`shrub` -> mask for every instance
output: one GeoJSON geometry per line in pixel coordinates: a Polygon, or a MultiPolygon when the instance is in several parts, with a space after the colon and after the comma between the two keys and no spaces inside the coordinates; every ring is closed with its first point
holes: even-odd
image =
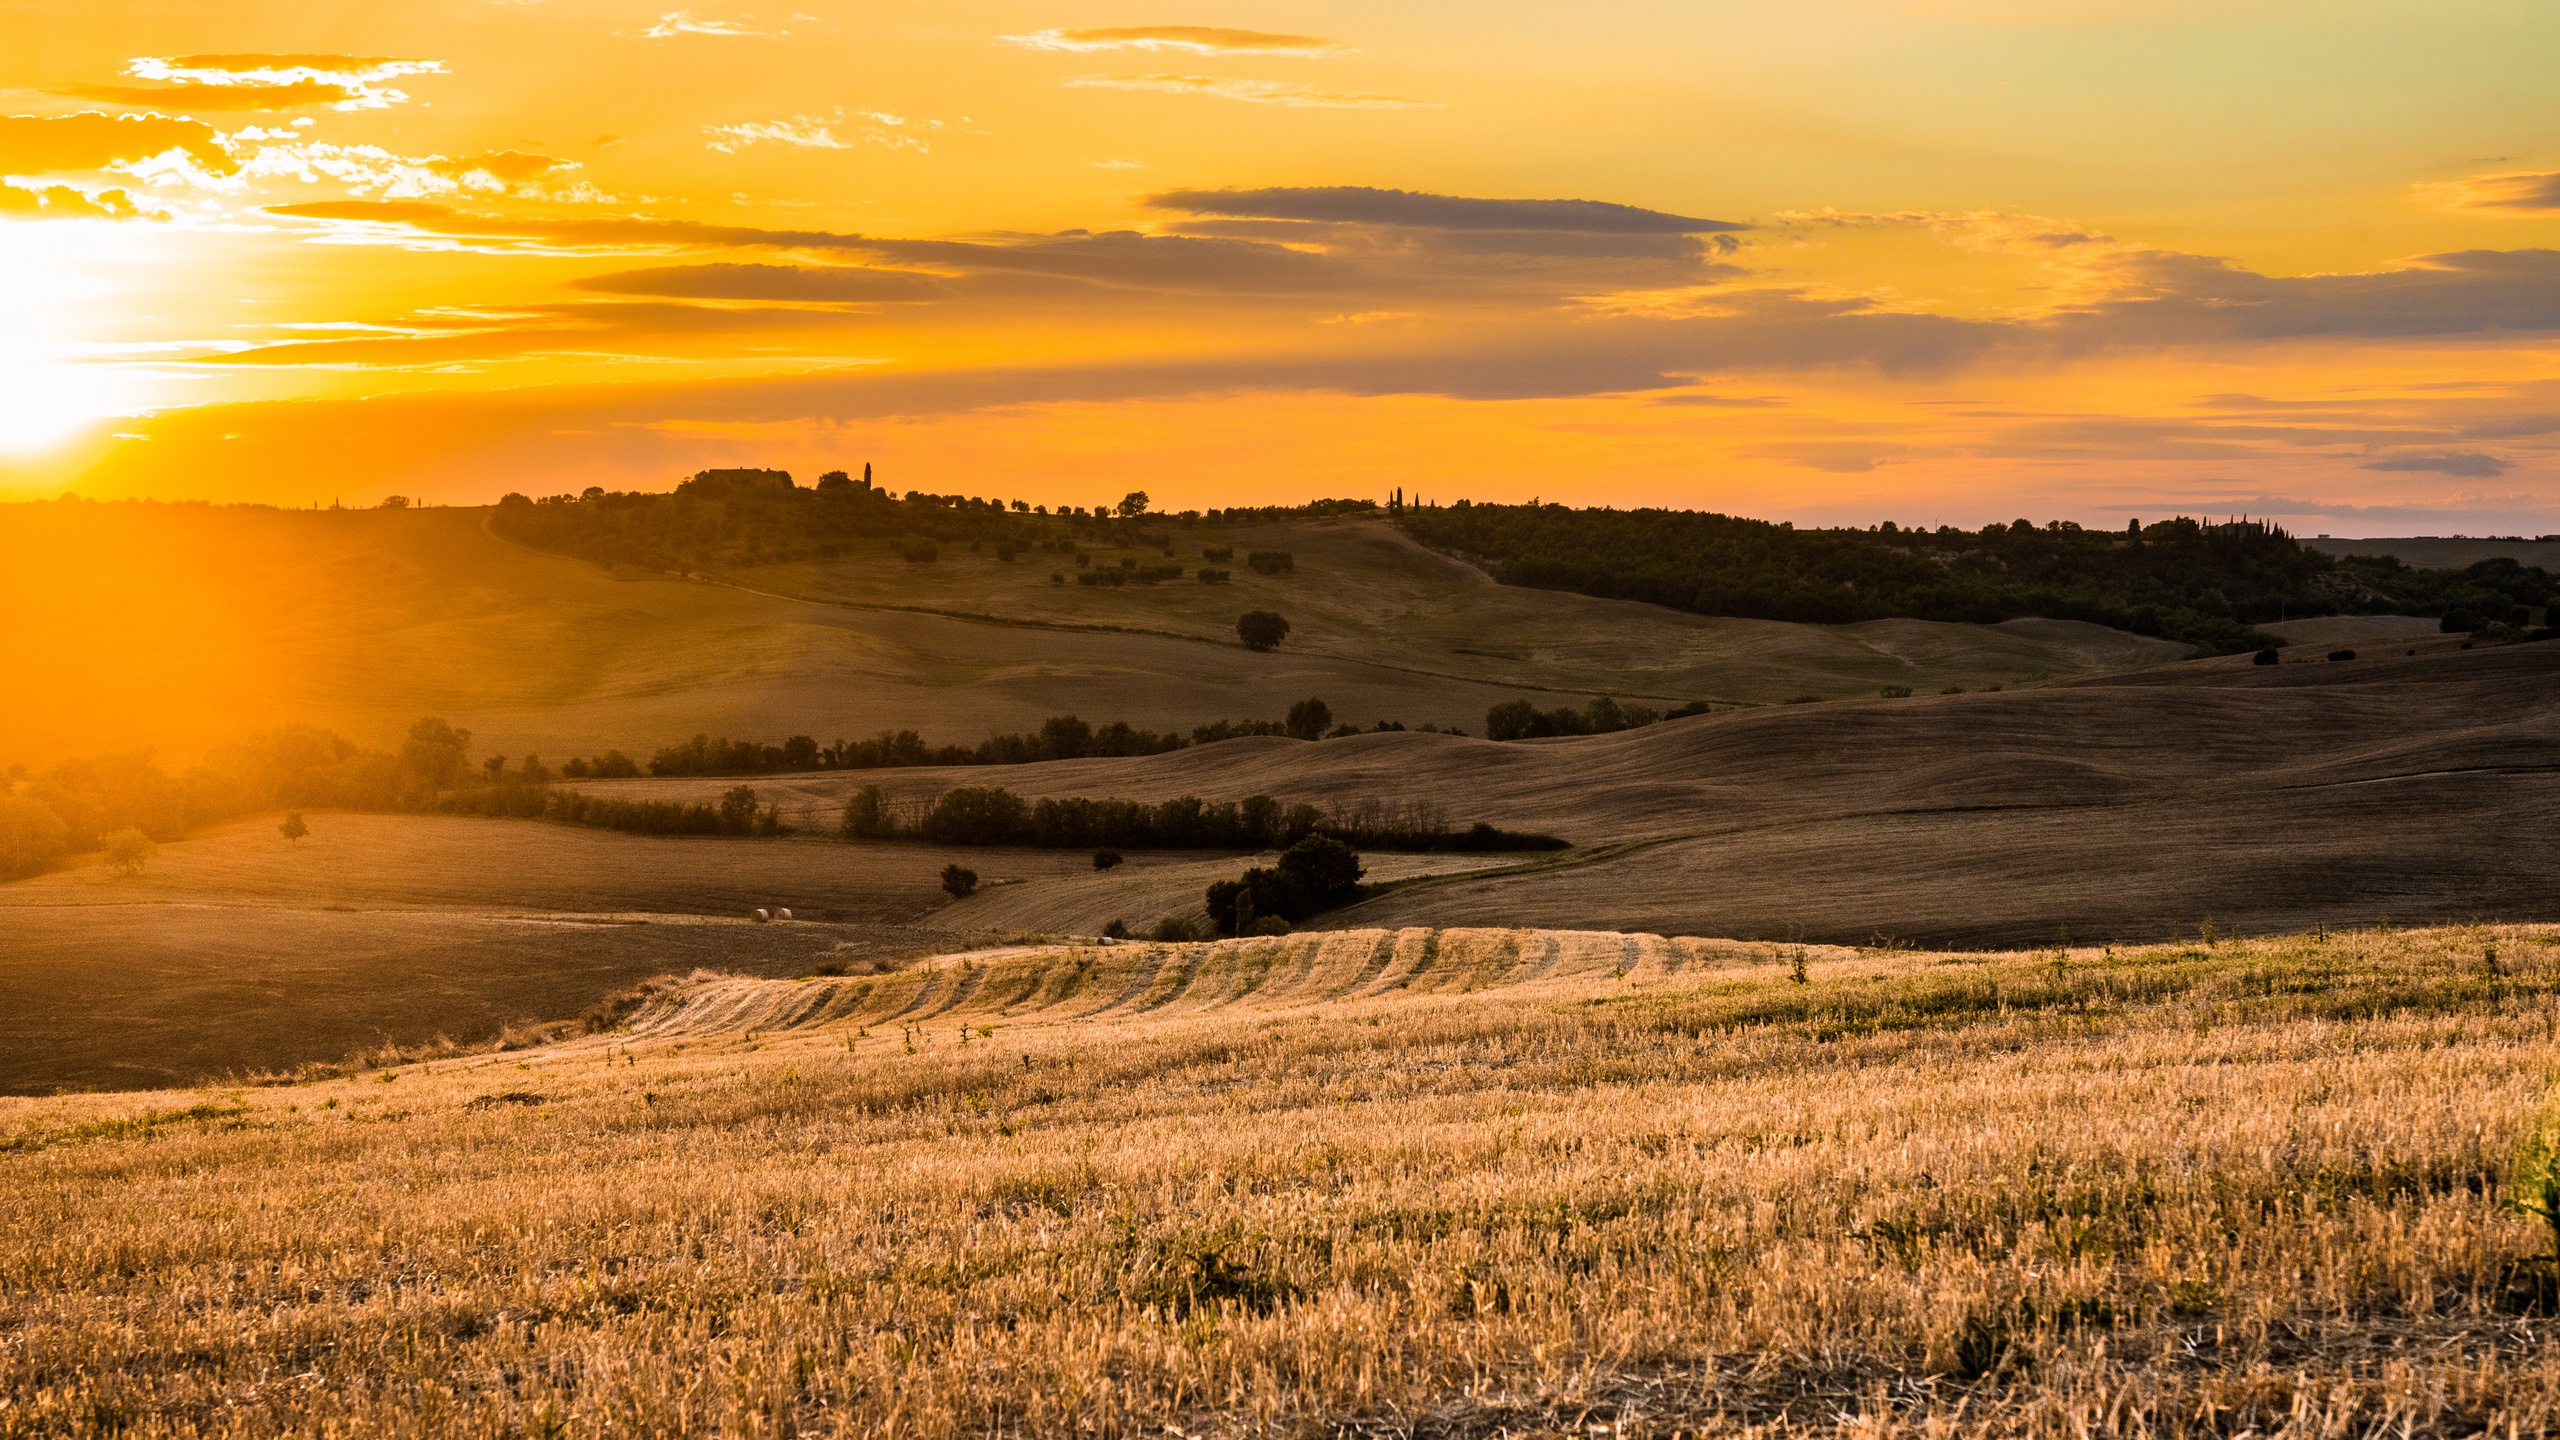
{"type": "Polygon", "coordinates": [[[1236,628],[1240,641],[1249,649],[1259,652],[1266,652],[1278,646],[1291,631],[1291,623],[1277,613],[1266,611],[1250,611],[1239,617],[1236,628]]]}
{"type": "Polygon", "coordinates": [[[956,900],[966,899],[973,893],[979,882],[979,876],[974,871],[961,866],[955,862],[944,867],[940,874],[941,887],[956,900]]]}
{"type": "Polygon", "coordinates": [[[1226,562],[1232,559],[1234,552],[1233,546],[1205,547],[1202,553],[1204,559],[1214,562],[1226,562]]]}
{"type": "Polygon", "coordinates": [[[1259,574],[1274,575],[1284,572],[1294,572],[1294,557],[1290,551],[1253,551],[1248,553],[1247,564],[1259,574]]]}
{"type": "Polygon", "coordinates": [[[1214,585],[1230,583],[1230,572],[1224,569],[1204,567],[1197,572],[1197,578],[1200,583],[1214,585]]]}
{"type": "Polygon", "coordinates": [[[1913,694],[1912,686],[1904,685],[1890,685],[1881,688],[1879,693],[1882,698],[1906,698],[1913,694]]]}
{"type": "Polygon", "coordinates": [[[1103,937],[1117,940],[1131,938],[1131,933],[1123,919],[1114,918],[1104,927],[1103,937]]]}
{"type": "Polygon", "coordinates": [[[1293,703],[1285,723],[1288,734],[1298,739],[1312,741],[1322,737],[1332,722],[1332,713],[1324,700],[1312,697],[1293,703]]]}
{"type": "Polygon", "coordinates": [[[126,828],[105,836],[103,840],[104,861],[123,875],[139,875],[156,852],[156,844],[140,829],[126,828]]]}
{"type": "Polygon", "coordinates": [[[894,828],[881,787],[867,784],[846,802],[841,816],[839,835],[846,840],[880,838],[890,835],[894,828]]]}
{"type": "Polygon", "coordinates": [[[1259,937],[1285,936],[1292,933],[1294,927],[1287,920],[1275,915],[1266,915],[1254,920],[1246,933],[1259,937]]]}
{"type": "Polygon", "coordinates": [[[2327,659],[2332,662],[2353,661],[2357,656],[2357,652],[2351,649],[2342,649],[2329,652],[2327,659]]]}
{"type": "Polygon", "coordinates": [[[1173,943],[1188,943],[1197,941],[1200,937],[1196,926],[1187,918],[1176,916],[1162,919],[1153,927],[1149,938],[1158,942],[1173,943]]]}
{"type": "Polygon", "coordinates": [[[2270,666],[2280,663],[2279,651],[2273,647],[2265,647],[2256,652],[2252,664],[2263,666],[2270,666]]]}
{"type": "Polygon", "coordinates": [[[932,563],[938,560],[938,547],[930,540],[912,539],[900,544],[900,554],[904,560],[912,564],[932,563]]]}
{"type": "Polygon", "coordinates": [[[1357,887],[1365,871],[1356,853],[1350,847],[1329,836],[1311,835],[1293,844],[1282,856],[1277,867],[1319,901],[1335,901],[1357,887]]]}
{"type": "Polygon", "coordinates": [[[1125,859],[1119,851],[1112,849],[1102,849],[1096,851],[1093,857],[1093,865],[1096,871],[1106,871],[1122,864],[1125,859]]]}

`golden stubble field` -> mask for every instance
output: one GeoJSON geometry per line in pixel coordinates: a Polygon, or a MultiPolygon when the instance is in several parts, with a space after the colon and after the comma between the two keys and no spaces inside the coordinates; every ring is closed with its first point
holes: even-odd
{"type": "Polygon", "coordinates": [[[2537,1227],[2505,1206],[2515,1144],[2539,1119],[2551,1070],[2560,935],[2490,927],[1957,956],[1526,930],[1355,931],[1201,945],[989,950],[879,976],[670,984],[611,1031],[571,1043],[268,1089],[0,1101],[0,1435],[1390,1435],[1802,1433],[1873,1435],[2535,1435],[2560,1423],[2537,1227]]]}

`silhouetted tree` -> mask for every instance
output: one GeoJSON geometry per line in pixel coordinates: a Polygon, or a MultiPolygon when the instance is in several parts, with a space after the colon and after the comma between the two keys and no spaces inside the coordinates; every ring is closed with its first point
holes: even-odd
{"type": "Polygon", "coordinates": [[[1111,849],[1097,850],[1093,858],[1094,868],[1098,871],[1106,871],[1116,867],[1123,863],[1124,858],[1119,851],[1111,849]]]}
{"type": "Polygon", "coordinates": [[[1131,491],[1121,500],[1116,508],[1117,514],[1123,518],[1134,519],[1146,514],[1150,504],[1150,497],[1144,491],[1131,491]]]}
{"type": "Polygon", "coordinates": [[[1239,618],[1236,628],[1240,641],[1249,649],[1259,652],[1269,651],[1279,645],[1291,631],[1290,621],[1273,612],[1256,610],[1247,612],[1239,618]]]}
{"type": "Polygon", "coordinates": [[[307,837],[310,832],[302,812],[289,812],[279,827],[279,833],[291,844],[298,845],[299,840],[307,837]]]}
{"type": "Polygon", "coordinates": [[[893,829],[882,789],[876,785],[866,785],[846,802],[840,821],[840,835],[847,840],[887,837],[893,829]]]}
{"type": "Polygon", "coordinates": [[[121,874],[131,876],[140,874],[156,851],[156,844],[139,829],[126,828],[105,836],[103,842],[104,860],[121,874]]]}
{"type": "Polygon", "coordinates": [[[411,792],[432,795],[452,787],[460,777],[469,752],[471,731],[453,727],[437,717],[422,718],[411,726],[399,754],[399,768],[411,792]]]}
{"type": "Polygon", "coordinates": [[[732,788],[724,793],[719,805],[722,829],[727,833],[740,834],[751,833],[755,827],[757,816],[757,792],[751,787],[741,785],[732,788]]]}
{"type": "Polygon", "coordinates": [[[1323,903],[1335,902],[1357,887],[1365,871],[1355,851],[1340,841],[1326,835],[1311,835],[1294,843],[1281,857],[1277,868],[1300,885],[1311,898],[1323,903]]]}
{"type": "Polygon", "coordinates": [[[975,872],[952,862],[940,872],[941,887],[956,900],[968,898],[978,885],[979,878],[975,872]]]}
{"type": "Polygon", "coordinates": [[[1294,703],[1288,713],[1285,725],[1289,734],[1302,740],[1315,740],[1323,736],[1332,721],[1332,712],[1324,700],[1313,697],[1294,703]]]}

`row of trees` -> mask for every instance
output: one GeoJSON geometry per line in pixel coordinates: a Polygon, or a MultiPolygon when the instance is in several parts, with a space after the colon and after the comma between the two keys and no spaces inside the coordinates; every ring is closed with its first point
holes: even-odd
{"type": "Polygon", "coordinates": [[[2551,574],[2501,558],[2458,570],[2421,570],[2385,556],[2336,557],[2302,546],[2280,527],[2252,520],[2212,525],[2184,517],[2120,531],[2090,530],[2070,522],[1994,524],[1972,533],[1951,527],[1813,530],[1698,511],[1570,509],[1561,505],[1479,505],[1461,501],[1446,508],[1405,508],[1397,522],[1424,544],[1479,560],[1506,583],[1650,602],[1703,614],[1828,623],[1899,617],[1985,624],[2029,616],[2082,620],[2183,641],[2216,654],[2282,643],[2253,627],[2284,619],[2341,613],[2508,615],[2514,607],[2550,605],[2556,594],[2551,574]]]}
{"type": "Polygon", "coordinates": [[[172,774],[148,750],[67,760],[37,773],[16,765],[0,778],[0,878],[32,874],[64,855],[98,851],[109,836],[130,830],[156,843],[176,840],[198,828],[262,811],[325,808],[378,809],[418,808],[459,787],[488,784],[488,772],[468,765],[470,734],[435,719],[422,719],[394,751],[364,750],[329,730],[291,725],[211,749],[198,764],[172,774]]]}
{"type": "Polygon", "coordinates": [[[1602,696],[1581,707],[1564,706],[1542,711],[1525,698],[1491,706],[1486,715],[1486,737],[1497,741],[1610,733],[1646,726],[1664,720],[1708,713],[1710,707],[1705,701],[1694,701],[1666,712],[1643,705],[1621,706],[1610,697],[1602,696]]]}
{"type": "Polygon", "coordinates": [[[1290,847],[1314,835],[1371,849],[1481,851],[1556,849],[1566,843],[1553,837],[1507,831],[1480,822],[1464,830],[1453,829],[1437,807],[1380,805],[1325,811],[1304,803],[1287,805],[1265,795],[1215,802],[1190,795],[1160,802],[1059,796],[1033,802],[1001,786],[957,787],[933,797],[899,801],[874,784],[851,796],[841,812],[837,834],[845,840],[919,840],[934,844],[1082,849],[1207,849],[1252,850],[1290,847]]]}
{"type": "Polygon", "coordinates": [[[887,542],[915,564],[933,563],[947,544],[994,550],[1004,560],[1037,548],[1075,555],[1081,541],[1164,549],[1171,525],[1199,525],[1201,513],[1156,514],[1145,491],[1089,506],[1035,504],[1026,500],[907,491],[903,495],[873,484],[867,465],[861,479],[831,471],[810,488],[798,485],[786,470],[710,469],[683,481],[671,493],[609,492],[599,487],[536,499],[517,493],[502,498],[491,519],[494,531],[519,543],[604,564],[678,573],[833,557],[858,544],[887,542]]]}
{"type": "MultiPolygon", "coordinates": [[[[1220,721],[1194,727],[1189,735],[1145,729],[1117,720],[1097,727],[1073,715],[1053,716],[1036,731],[993,734],[975,745],[931,744],[912,729],[884,730],[872,739],[822,745],[809,735],[793,736],[778,744],[699,735],[656,751],[645,766],[646,773],[660,777],[743,776],[837,770],[1016,765],[1068,759],[1142,757],[1238,738],[1279,737],[1311,741],[1364,731],[1335,724],[1330,706],[1319,697],[1297,701],[1281,720],[1220,721]]],[[[640,764],[611,749],[600,756],[568,760],[559,773],[569,779],[627,779],[643,773],[640,764]]],[[[1404,730],[1402,722],[1379,721],[1376,730],[1404,730]]]]}

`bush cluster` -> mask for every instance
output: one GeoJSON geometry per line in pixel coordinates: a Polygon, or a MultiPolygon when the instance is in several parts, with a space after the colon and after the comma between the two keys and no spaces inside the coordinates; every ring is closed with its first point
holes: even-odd
{"type": "Polygon", "coordinates": [[[1311,835],[1288,846],[1274,867],[1252,867],[1237,879],[1212,882],[1204,898],[1213,923],[1223,935],[1256,934],[1257,920],[1276,919],[1292,926],[1360,897],[1364,869],[1354,849],[1332,836],[1311,835]]]}
{"type": "Polygon", "coordinates": [[[1660,721],[1707,713],[1710,706],[1698,700],[1666,712],[1644,706],[1621,706],[1605,695],[1578,709],[1568,706],[1542,711],[1525,698],[1491,706],[1486,715],[1486,738],[1502,741],[1559,736],[1605,734],[1649,725],[1660,721]]]}

